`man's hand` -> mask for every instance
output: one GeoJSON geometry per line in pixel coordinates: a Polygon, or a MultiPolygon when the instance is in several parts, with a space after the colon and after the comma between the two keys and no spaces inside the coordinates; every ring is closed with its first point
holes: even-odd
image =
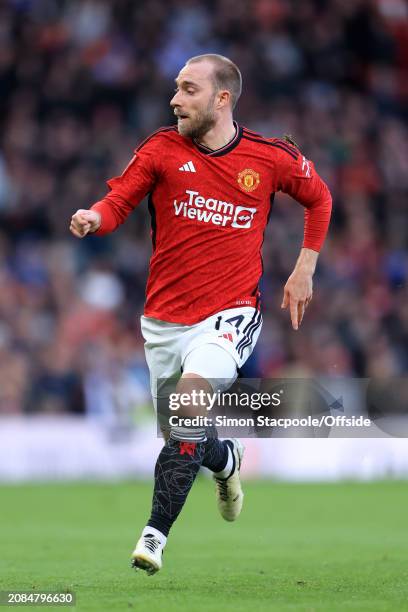
{"type": "Polygon", "coordinates": [[[79,209],[76,213],[72,216],[70,226],[70,230],[75,237],[81,238],[85,237],[88,233],[92,233],[98,230],[101,224],[101,216],[99,212],[92,210],[79,209]]]}
{"type": "Polygon", "coordinates": [[[318,253],[310,249],[303,248],[295,267],[284,287],[284,294],[281,308],[286,309],[289,305],[292,325],[294,331],[298,329],[302,321],[305,310],[312,298],[313,292],[313,276],[317,260],[318,253]]]}

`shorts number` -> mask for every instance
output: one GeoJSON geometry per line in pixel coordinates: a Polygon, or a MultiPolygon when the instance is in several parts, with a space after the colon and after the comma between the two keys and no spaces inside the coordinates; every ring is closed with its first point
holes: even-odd
{"type": "MultiPolygon", "coordinates": [[[[239,328],[245,318],[244,315],[238,315],[225,320],[225,322],[235,326],[237,331],[237,335],[241,334],[239,328]]],[[[219,316],[215,324],[215,329],[218,330],[220,329],[221,319],[222,321],[222,316],[219,316]]]]}

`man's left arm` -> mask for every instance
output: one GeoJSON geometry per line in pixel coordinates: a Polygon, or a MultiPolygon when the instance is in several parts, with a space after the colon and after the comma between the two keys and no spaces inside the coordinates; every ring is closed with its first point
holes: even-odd
{"type": "Polygon", "coordinates": [[[281,155],[281,168],[278,189],[288,194],[305,207],[304,238],[302,248],[294,269],[285,285],[281,308],[289,308],[293,330],[298,329],[302,321],[305,310],[313,297],[313,278],[319,253],[326,236],[330,220],[332,205],[332,200],[330,192],[327,186],[317,173],[312,162],[304,157],[300,151],[296,151],[296,158],[285,153],[281,155]]]}

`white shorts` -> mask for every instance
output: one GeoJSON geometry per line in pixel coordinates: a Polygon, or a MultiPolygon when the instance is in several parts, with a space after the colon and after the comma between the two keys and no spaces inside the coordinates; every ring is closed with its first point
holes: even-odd
{"type": "Polygon", "coordinates": [[[215,390],[225,390],[234,382],[241,367],[252,353],[262,327],[261,312],[252,307],[239,307],[222,311],[194,325],[181,325],[143,316],[141,318],[141,328],[145,343],[146,360],[150,371],[151,391],[156,410],[158,397],[163,399],[169,395],[169,387],[165,382],[169,380],[177,381],[183,372],[191,372],[209,380],[215,390]]]}

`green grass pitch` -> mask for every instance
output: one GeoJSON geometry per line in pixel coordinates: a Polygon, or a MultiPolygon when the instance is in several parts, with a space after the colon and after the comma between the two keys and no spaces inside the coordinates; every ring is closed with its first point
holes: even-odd
{"type": "Polygon", "coordinates": [[[180,518],[174,527],[165,553],[163,571],[152,577],[130,569],[129,556],[149,511],[152,485],[144,483],[97,484],[93,483],[8,486],[0,486],[0,590],[74,590],[77,597],[76,610],[169,612],[194,611],[325,611],[408,611],[408,482],[321,484],[288,484],[269,482],[248,482],[245,486],[246,497],[243,514],[235,524],[226,523],[218,516],[211,480],[199,477],[180,518]]]}

